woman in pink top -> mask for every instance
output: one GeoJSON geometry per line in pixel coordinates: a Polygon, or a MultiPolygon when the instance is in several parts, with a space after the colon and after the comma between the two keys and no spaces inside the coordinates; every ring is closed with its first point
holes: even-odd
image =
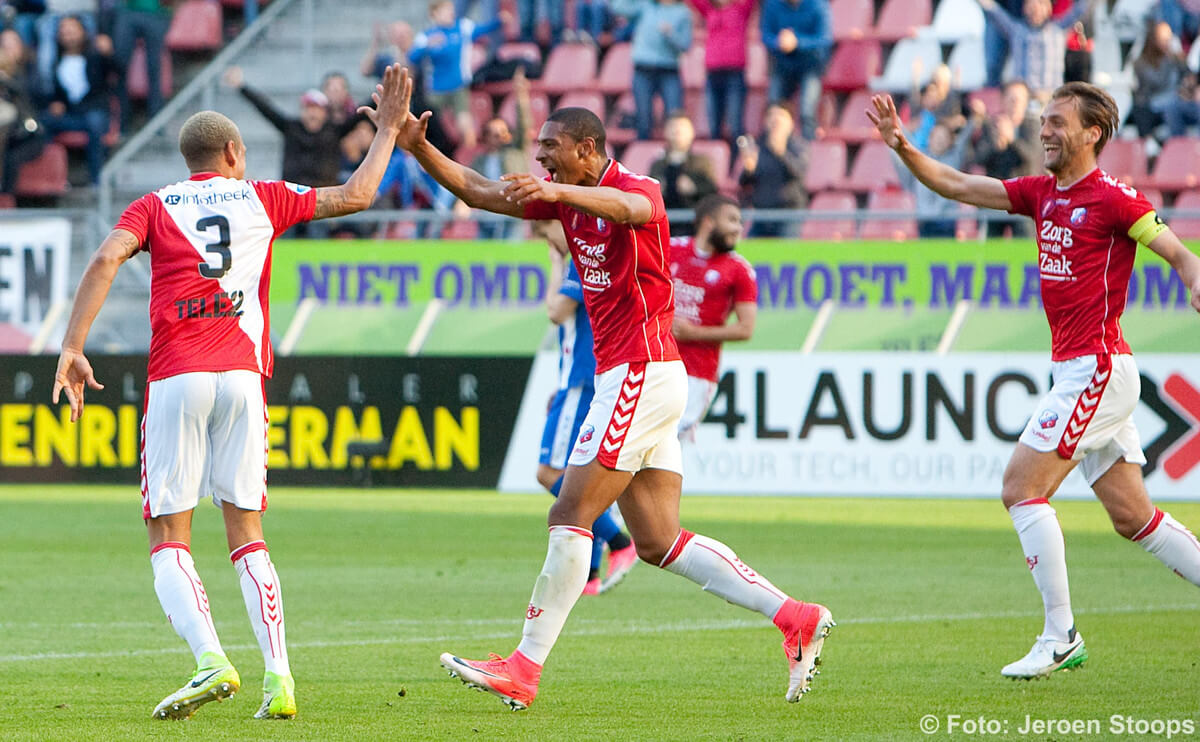
{"type": "Polygon", "coordinates": [[[712,139],[722,138],[722,129],[728,132],[727,140],[732,143],[743,133],[743,111],[746,94],[745,70],[747,58],[746,40],[749,21],[756,4],[754,0],[687,0],[703,18],[707,29],[705,56],[707,79],[706,99],[712,139]]]}

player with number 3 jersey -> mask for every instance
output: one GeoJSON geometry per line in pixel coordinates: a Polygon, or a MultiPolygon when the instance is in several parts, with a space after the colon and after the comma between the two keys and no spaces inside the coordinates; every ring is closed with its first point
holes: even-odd
{"type": "Polygon", "coordinates": [[[1079,666],[1088,658],[1071,609],[1062,530],[1049,500],[1068,473],[1077,465],[1121,535],[1137,543],[1191,583],[1200,587],[1200,543],[1184,526],[1152,504],[1143,482],[1141,466],[1146,462],[1132,415],[1140,394],[1140,377],[1120,325],[1137,247],[1143,244],[1169,262],[1191,292],[1191,305],[1200,312],[1200,262],[1159,219],[1146,198],[1097,167],[1097,156],[1120,122],[1116,103],[1108,93],[1087,83],[1071,82],[1057,89],[1041,114],[1041,137],[1048,174],[1003,180],[958,171],[921,154],[907,139],[890,96],[875,96],[867,113],[884,140],[926,187],[950,199],[1032,217],[1036,226],[1042,301],[1052,333],[1052,388],[1036,405],[1004,475],[1002,499],[1016,527],[1027,565],[1042,596],[1045,612],[1043,629],[1028,654],[1000,670],[1005,677],[1028,679],[1079,666]]]}
{"type": "Polygon", "coordinates": [[[143,196],[128,207],[90,261],[78,287],[55,378],[53,401],[64,391],[75,422],[83,411],[85,387],[101,389],[83,352],[87,334],[121,264],[140,251],[149,253],[152,279],[149,311],[152,331],[142,435],[142,514],[147,525],[156,593],[172,627],[189,644],[198,665],[189,682],[159,703],[152,713],[156,719],[188,719],[202,704],[230,697],[241,687],[239,674],[226,657],[216,633],[207,596],[189,553],[192,511],[206,494],[222,509],[231,559],[237,572],[246,608],[265,662],[263,701],[254,718],[292,718],[296,713],[294,685],[288,661],[279,581],[264,541],[261,518],[266,506],[267,411],[264,386],[273,369],[268,303],[271,254],[275,238],[296,223],[353,213],[369,207],[391,156],[398,127],[409,114],[412,83],[406,71],[393,64],[372,96],[376,105],[360,109],[378,128],[371,148],[356,172],[341,186],[314,189],[281,181],[245,181],[246,149],[235,123],[219,113],[205,110],[190,117],[181,128],[179,146],[192,177],[143,196]]]}

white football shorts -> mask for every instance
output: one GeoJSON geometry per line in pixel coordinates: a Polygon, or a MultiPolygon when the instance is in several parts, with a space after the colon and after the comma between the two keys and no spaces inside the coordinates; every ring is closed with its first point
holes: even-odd
{"type": "Polygon", "coordinates": [[[1062,458],[1078,461],[1080,470],[1088,483],[1092,484],[1120,460],[1136,464],[1145,464],[1146,460],[1132,415],[1140,397],[1140,375],[1131,354],[1084,356],[1052,364],[1052,388],[1039,402],[1020,438],[1021,442],[1040,452],[1056,451],[1062,458]]]}
{"type": "Polygon", "coordinates": [[[210,495],[215,506],[227,501],[242,510],[261,511],[266,509],[267,410],[263,375],[246,369],[221,372],[197,372],[180,374],[148,383],[142,427],[142,479],[143,515],[146,519],[195,509],[203,496],[210,495]]]}
{"type": "Polygon", "coordinates": [[[717,389],[717,384],[710,380],[698,377],[688,376],[687,381],[687,402],[681,419],[678,434],[679,440],[694,441],[696,429],[705,416],[715,396],[717,389]]]}
{"type": "Polygon", "coordinates": [[[585,465],[595,459],[608,468],[623,471],[636,472],[646,468],[662,469],[682,474],[682,454],[677,436],[679,421],[687,399],[686,371],[681,361],[625,363],[596,376],[595,394],[568,461],[569,465],[585,465]]]}

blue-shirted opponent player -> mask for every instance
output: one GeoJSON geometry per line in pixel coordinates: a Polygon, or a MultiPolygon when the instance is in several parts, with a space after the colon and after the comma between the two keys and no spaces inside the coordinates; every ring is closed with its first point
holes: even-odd
{"type": "MultiPolygon", "coordinates": [[[[558,389],[550,404],[541,444],[537,477],[540,484],[557,497],[562,484],[566,464],[594,395],[595,360],[591,327],[583,302],[583,289],[573,262],[567,259],[566,239],[559,221],[535,223],[535,232],[548,240],[551,261],[546,302],[548,317],[557,326],[560,351],[558,389]]],[[[588,580],[583,591],[583,595],[595,595],[607,591],[619,583],[638,561],[635,545],[617,522],[610,507],[593,524],[594,539],[588,580]],[[610,549],[608,573],[602,582],[598,577],[605,543],[610,549]]]]}

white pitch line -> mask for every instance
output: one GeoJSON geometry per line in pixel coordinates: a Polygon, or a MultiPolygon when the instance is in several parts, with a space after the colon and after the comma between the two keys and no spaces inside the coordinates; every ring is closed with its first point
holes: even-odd
{"type": "MultiPolygon", "coordinates": [[[[626,624],[614,625],[609,621],[584,619],[575,622],[575,627],[567,630],[571,636],[613,636],[634,634],[649,635],[673,632],[700,631],[716,631],[760,628],[765,625],[763,619],[745,619],[710,621],[691,621],[650,624],[626,624]]],[[[839,625],[865,625],[951,621],[965,621],[1010,618],[1035,618],[1042,614],[1029,611],[986,612],[889,616],[853,617],[838,619],[839,625]]],[[[19,655],[0,655],[0,663],[32,662],[55,660],[99,659],[176,654],[185,654],[186,650],[182,646],[102,652],[53,652],[19,655]]],[[[464,636],[455,634],[424,636],[359,638],[355,639],[290,642],[290,648],[320,648],[415,644],[465,641],[464,636]]],[[[1076,615],[1113,615],[1161,611],[1200,611],[1200,604],[1118,606],[1086,611],[1076,611],[1076,615]]],[[[462,622],[472,624],[512,624],[511,628],[501,632],[470,635],[470,640],[511,638],[520,627],[514,619],[485,619],[462,622]]],[[[256,644],[226,645],[226,649],[238,651],[258,649],[256,644]]]]}

